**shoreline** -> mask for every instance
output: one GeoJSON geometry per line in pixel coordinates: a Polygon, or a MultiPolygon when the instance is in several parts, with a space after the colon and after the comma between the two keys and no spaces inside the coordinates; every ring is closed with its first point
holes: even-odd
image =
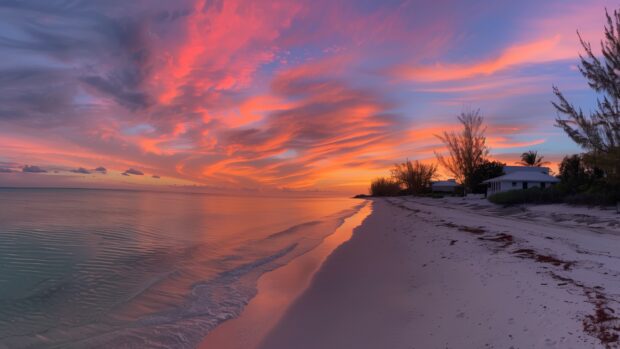
{"type": "Polygon", "coordinates": [[[327,257],[336,249],[351,238],[354,230],[372,213],[372,203],[368,202],[354,214],[346,219],[333,233],[329,235],[316,247],[292,260],[287,264],[264,274],[259,279],[257,285],[257,295],[252,298],[239,317],[226,321],[218,326],[203,339],[198,348],[239,349],[246,349],[257,348],[261,340],[277,323],[279,319],[298,296],[307,288],[313,277],[327,257]]]}
{"type": "MultiPolygon", "coordinates": [[[[268,330],[252,336],[251,344],[243,348],[279,349],[292,348],[526,348],[615,348],[619,346],[617,326],[620,320],[615,316],[620,310],[620,257],[615,247],[620,245],[620,219],[604,211],[578,215],[570,214],[560,205],[547,205],[515,210],[501,208],[479,200],[394,198],[373,200],[373,211],[350,239],[336,248],[320,266],[309,283],[290,304],[281,307],[277,316],[271,318],[268,308],[262,309],[263,317],[272,319],[268,330]]],[[[245,327],[229,328],[221,338],[247,335],[258,323],[247,320],[245,327]]],[[[205,345],[201,348],[241,348],[233,346],[205,345]]]]}

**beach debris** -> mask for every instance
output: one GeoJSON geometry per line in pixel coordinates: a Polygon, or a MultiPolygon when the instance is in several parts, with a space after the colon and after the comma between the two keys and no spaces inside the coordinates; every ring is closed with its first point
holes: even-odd
{"type": "Polygon", "coordinates": [[[562,266],[564,270],[569,270],[576,263],[572,261],[564,261],[552,256],[540,254],[535,251],[531,249],[526,248],[522,248],[514,251],[513,252],[517,257],[522,258],[532,259],[538,262],[551,264],[555,266],[562,266]]]}
{"type": "Polygon", "coordinates": [[[446,227],[455,228],[461,231],[468,232],[477,235],[481,235],[487,232],[484,228],[483,230],[484,227],[472,227],[463,225],[459,225],[449,222],[441,224],[441,225],[446,227]]]}
{"type": "Polygon", "coordinates": [[[494,236],[490,236],[490,237],[486,236],[477,238],[480,240],[502,243],[501,248],[506,248],[513,244],[514,242],[514,238],[512,235],[505,233],[499,233],[494,236]]]}
{"type": "Polygon", "coordinates": [[[610,306],[611,300],[603,293],[604,289],[599,286],[590,287],[578,282],[571,278],[558,275],[558,274],[551,272],[551,276],[557,280],[562,281],[561,285],[565,285],[569,284],[577,288],[581,289],[584,294],[587,298],[589,303],[594,304],[594,313],[585,316],[582,321],[583,329],[585,333],[600,340],[601,344],[607,349],[620,348],[620,318],[616,315],[616,311],[610,306]]]}

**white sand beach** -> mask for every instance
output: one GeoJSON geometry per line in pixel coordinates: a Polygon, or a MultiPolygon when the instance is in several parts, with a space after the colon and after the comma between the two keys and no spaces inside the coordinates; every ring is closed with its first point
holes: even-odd
{"type": "Polygon", "coordinates": [[[354,232],[353,236],[333,251],[316,272],[310,271],[311,282],[288,297],[272,313],[269,307],[251,313],[253,302],[278,289],[278,283],[262,289],[240,317],[222,325],[206,338],[203,348],[262,348],[267,349],[306,348],[619,348],[620,319],[620,216],[615,211],[552,205],[504,208],[493,205],[484,200],[454,198],[438,199],[390,198],[372,200],[372,213],[354,232]],[[261,331],[247,337],[253,322],[262,321],[261,331]],[[248,341],[238,341],[244,335],[248,341]]]}

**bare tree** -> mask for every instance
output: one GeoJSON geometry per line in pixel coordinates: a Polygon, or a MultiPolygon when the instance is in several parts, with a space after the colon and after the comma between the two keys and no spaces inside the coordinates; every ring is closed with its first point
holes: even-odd
{"type": "Polygon", "coordinates": [[[601,167],[609,178],[620,182],[620,13],[615,10],[612,17],[606,10],[607,23],[604,29],[605,37],[601,44],[602,58],[597,57],[593,51],[590,43],[584,41],[578,32],[578,36],[586,55],[580,55],[581,62],[579,68],[581,73],[588,81],[589,86],[603,97],[598,99],[597,109],[586,116],[580,108],[575,108],[555,86],[553,90],[559,101],[552,103],[559,113],[567,117],[557,116],[556,125],[561,128],[579,145],[590,153],[589,157],[594,163],[593,165],[601,167]]]}
{"type": "Polygon", "coordinates": [[[445,132],[437,137],[446,145],[448,152],[448,156],[435,152],[438,162],[451,173],[458,182],[462,183],[467,190],[471,191],[476,184],[472,182],[474,171],[485,162],[489,152],[486,142],[485,132],[487,128],[483,126],[483,119],[479,109],[462,112],[458,117],[459,122],[462,124],[463,128],[461,132],[445,132]]]}
{"type": "Polygon", "coordinates": [[[419,194],[425,192],[430,188],[431,182],[435,175],[437,168],[436,164],[424,164],[418,161],[412,162],[408,160],[405,162],[400,164],[396,164],[392,170],[392,177],[398,182],[404,185],[409,194],[419,194]]]}
{"type": "Polygon", "coordinates": [[[537,151],[533,151],[531,150],[521,154],[521,160],[519,163],[524,166],[531,167],[541,167],[544,165],[549,163],[550,162],[544,161],[543,162],[544,156],[540,156],[537,151]]]}

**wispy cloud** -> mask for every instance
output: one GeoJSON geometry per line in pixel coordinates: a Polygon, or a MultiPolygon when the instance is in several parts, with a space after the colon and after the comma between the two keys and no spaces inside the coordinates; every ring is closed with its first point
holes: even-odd
{"type": "MultiPolygon", "coordinates": [[[[494,149],[505,151],[528,146],[548,146],[548,139],[561,132],[553,127],[550,85],[559,84],[585,94],[586,84],[578,85],[579,74],[570,68],[580,51],[574,29],[580,29],[589,40],[598,40],[605,1],[532,1],[491,3],[481,0],[432,3],[421,1],[280,0],[259,2],[187,0],[175,1],[112,1],[73,2],[51,1],[1,2],[0,7],[0,90],[0,161],[0,169],[29,172],[31,168],[50,171],[48,176],[7,175],[25,180],[59,181],[63,171],[69,179],[115,183],[152,182],[242,188],[340,188],[363,183],[402,158],[427,158],[440,145],[432,134],[454,127],[454,117],[465,104],[483,108],[489,124],[489,141],[494,149]],[[512,128],[503,131],[494,127],[510,124],[512,128]]],[[[553,152],[572,151],[566,144],[556,143],[553,152]]]]}

